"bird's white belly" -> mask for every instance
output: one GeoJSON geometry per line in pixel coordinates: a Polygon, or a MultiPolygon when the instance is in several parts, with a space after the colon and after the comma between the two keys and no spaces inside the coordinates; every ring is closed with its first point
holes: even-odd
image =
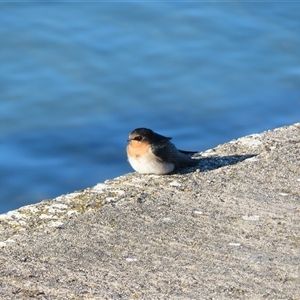
{"type": "Polygon", "coordinates": [[[149,153],[146,154],[141,157],[132,157],[128,156],[128,160],[134,170],[140,173],[147,174],[165,174],[169,173],[173,171],[175,167],[175,164],[166,162],[164,162],[158,159],[153,155],[149,153]]]}

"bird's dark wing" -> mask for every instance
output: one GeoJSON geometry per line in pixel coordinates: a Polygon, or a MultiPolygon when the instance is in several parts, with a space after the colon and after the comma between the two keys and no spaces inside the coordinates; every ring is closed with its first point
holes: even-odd
{"type": "Polygon", "coordinates": [[[173,163],[176,165],[184,165],[189,166],[198,164],[198,161],[193,159],[187,155],[177,149],[174,144],[168,141],[163,141],[163,142],[156,144],[152,145],[152,149],[153,153],[163,161],[170,162],[168,163],[173,163]]]}

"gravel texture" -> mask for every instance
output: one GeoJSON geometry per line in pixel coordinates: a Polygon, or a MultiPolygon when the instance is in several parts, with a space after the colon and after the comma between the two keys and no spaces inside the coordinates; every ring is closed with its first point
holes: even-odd
{"type": "Polygon", "coordinates": [[[300,300],[300,123],[241,138],[199,154],[199,167],[179,170],[176,174],[159,176],[131,173],[84,190],[33,205],[27,206],[0,216],[0,299],[7,299],[289,299],[300,300]]]}

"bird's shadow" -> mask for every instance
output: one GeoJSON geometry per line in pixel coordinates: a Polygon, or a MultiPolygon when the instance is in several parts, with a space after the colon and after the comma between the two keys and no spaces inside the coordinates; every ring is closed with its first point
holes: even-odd
{"type": "Polygon", "coordinates": [[[257,156],[259,154],[247,154],[245,155],[235,155],[221,156],[201,157],[197,158],[199,161],[198,165],[191,167],[189,167],[181,168],[176,171],[177,174],[185,174],[190,173],[196,170],[196,169],[200,169],[201,172],[205,172],[214,170],[222,167],[236,164],[250,158],[257,156]]]}

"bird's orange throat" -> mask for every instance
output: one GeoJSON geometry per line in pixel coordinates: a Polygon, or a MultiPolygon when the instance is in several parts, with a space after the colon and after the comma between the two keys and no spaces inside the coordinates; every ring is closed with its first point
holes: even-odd
{"type": "Polygon", "coordinates": [[[148,152],[150,145],[147,143],[133,140],[132,139],[127,147],[127,151],[128,155],[132,156],[133,157],[138,157],[148,152]]]}

